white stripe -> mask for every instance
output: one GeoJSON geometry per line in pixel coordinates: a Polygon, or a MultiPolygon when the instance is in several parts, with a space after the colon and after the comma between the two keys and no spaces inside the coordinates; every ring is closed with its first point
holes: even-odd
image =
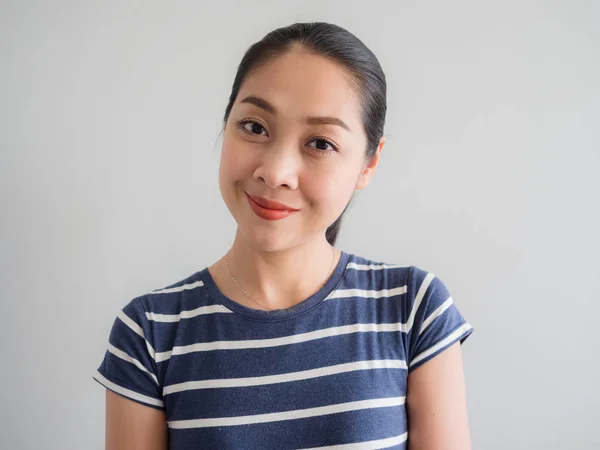
{"type": "Polygon", "coordinates": [[[433,354],[458,338],[473,327],[469,323],[465,323],[460,327],[444,339],[418,355],[410,362],[410,367],[422,360],[433,354]]]}
{"type": "Polygon", "coordinates": [[[390,438],[352,443],[342,444],[330,446],[316,447],[301,449],[302,450],[310,450],[333,449],[368,450],[375,449],[384,449],[398,445],[406,441],[408,437],[408,432],[403,433],[403,434],[390,438]]]}
{"type": "Polygon", "coordinates": [[[133,331],[138,335],[144,339],[145,339],[145,335],[143,329],[134,321],[127,315],[125,314],[123,310],[120,310],[118,314],[118,318],[133,331]]]}
{"type": "Polygon", "coordinates": [[[142,328],[134,321],[121,310],[118,314],[118,318],[133,331],[137,334],[144,339],[146,346],[151,357],[155,360],[156,353],[150,343],[146,340],[144,332],[142,328]]]}
{"type": "Polygon", "coordinates": [[[196,281],[196,282],[189,284],[182,285],[177,287],[160,289],[149,292],[149,294],[161,294],[166,293],[181,292],[181,291],[194,289],[198,287],[204,286],[203,282],[201,281],[196,281]]]}
{"type": "MultiPolygon", "coordinates": [[[[341,289],[332,291],[324,300],[339,298],[361,297],[364,298],[381,298],[392,297],[405,294],[408,291],[406,285],[391,289],[373,290],[349,289],[341,289]]],[[[220,305],[209,305],[176,314],[162,314],[146,312],[146,317],[150,320],[158,322],[179,322],[181,319],[192,318],[200,315],[218,313],[232,313],[232,311],[220,305]]]]}
{"type": "Polygon", "coordinates": [[[182,311],[177,314],[161,314],[149,312],[146,312],[146,317],[150,320],[157,322],[178,322],[182,319],[187,319],[195,317],[200,315],[204,315],[216,313],[231,313],[231,311],[225,308],[220,305],[209,305],[196,308],[192,310],[182,311]]]}
{"type": "Polygon", "coordinates": [[[360,264],[352,262],[347,264],[347,269],[364,270],[362,271],[375,270],[379,270],[392,269],[408,267],[409,266],[395,265],[382,263],[374,264],[360,264]]]}
{"type": "Polygon", "coordinates": [[[156,376],[149,371],[140,361],[132,357],[125,352],[115,347],[109,343],[108,346],[108,351],[112,354],[118,357],[123,360],[132,364],[142,371],[150,375],[156,384],[159,385],[159,383],[156,376]]]}
{"type": "Polygon", "coordinates": [[[144,403],[161,407],[165,407],[162,401],[158,399],[140,394],[136,392],[123,387],[112,382],[105,378],[101,373],[97,372],[93,378],[101,384],[107,388],[113,391],[130,398],[140,401],[144,403]]]}
{"type": "Polygon", "coordinates": [[[405,397],[391,397],[365,400],[297,410],[263,414],[230,417],[226,417],[202,419],[182,420],[168,422],[169,427],[175,429],[183,429],[241,425],[272,422],[305,418],[372,408],[391,407],[405,404],[405,397]]]}
{"type": "Polygon", "coordinates": [[[410,316],[406,323],[407,327],[407,332],[410,332],[414,323],[415,316],[427,290],[430,284],[435,277],[434,273],[428,273],[421,284],[418,291],[413,304],[410,316]]]}
{"type": "Polygon", "coordinates": [[[328,299],[337,298],[360,297],[367,298],[378,298],[391,297],[404,294],[408,291],[406,286],[402,286],[391,289],[373,290],[351,289],[339,289],[332,292],[328,299]]]}
{"type": "Polygon", "coordinates": [[[167,360],[174,355],[183,355],[188,353],[204,351],[258,348],[263,348],[274,347],[293,344],[329,337],[361,332],[406,332],[406,324],[398,322],[380,324],[370,323],[360,323],[336,327],[332,327],[314,331],[276,338],[250,340],[226,341],[218,341],[198,343],[184,346],[179,346],[173,347],[172,351],[161,352],[157,352],[155,356],[155,362],[161,362],[167,360]]]}
{"type": "Polygon", "coordinates": [[[407,369],[406,362],[402,360],[368,360],[322,367],[313,369],[266,376],[238,378],[212,379],[180,383],[167,386],[163,389],[163,396],[183,391],[199,389],[226,388],[263,385],[295,381],[361,370],[382,369],[380,368],[393,369],[407,369]]]}
{"type": "Polygon", "coordinates": [[[446,301],[439,306],[423,323],[421,328],[419,332],[419,337],[427,328],[436,318],[440,316],[452,305],[453,301],[452,297],[449,297],[446,301]]]}

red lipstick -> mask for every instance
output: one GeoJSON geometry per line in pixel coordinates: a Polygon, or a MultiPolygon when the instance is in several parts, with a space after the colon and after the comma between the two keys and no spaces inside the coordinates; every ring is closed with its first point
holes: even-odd
{"type": "Polygon", "coordinates": [[[290,207],[282,203],[260,197],[250,195],[246,193],[250,207],[256,215],[266,220],[279,220],[284,218],[299,210],[291,207],[290,207]]]}

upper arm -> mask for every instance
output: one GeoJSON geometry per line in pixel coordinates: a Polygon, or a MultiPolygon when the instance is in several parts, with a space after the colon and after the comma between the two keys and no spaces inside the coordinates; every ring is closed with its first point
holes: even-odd
{"type": "Polygon", "coordinates": [[[410,273],[408,284],[410,315],[407,323],[408,331],[406,343],[409,372],[407,381],[406,404],[408,419],[408,449],[413,450],[471,450],[467,415],[466,394],[461,345],[472,332],[472,328],[462,315],[456,306],[446,284],[432,273],[413,266],[410,273]]]}
{"type": "Polygon", "coordinates": [[[168,450],[168,432],[165,415],[163,411],[130,400],[107,389],[106,394],[106,450],[168,450]]]}
{"type": "Polygon", "coordinates": [[[410,373],[408,377],[407,399],[406,400],[409,429],[409,450],[471,450],[471,444],[469,432],[466,399],[466,392],[460,343],[456,342],[445,350],[410,373]]]}
{"type": "Polygon", "coordinates": [[[125,306],[114,321],[109,337],[108,347],[102,362],[93,378],[106,388],[106,450],[164,450],[168,448],[168,432],[162,388],[156,362],[153,337],[153,329],[140,300],[136,298],[125,306]]]}

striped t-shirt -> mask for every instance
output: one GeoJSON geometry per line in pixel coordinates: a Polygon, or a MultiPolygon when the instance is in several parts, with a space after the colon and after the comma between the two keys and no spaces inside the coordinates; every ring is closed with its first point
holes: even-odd
{"type": "Polygon", "coordinates": [[[165,288],[134,298],[119,312],[110,332],[108,349],[94,379],[109,389],[132,400],[165,411],[169,433],[169,449],[292,449],[325,448],[363,449],[384,448],[405,449],[409,438],[405,403],[408,373],[420,366],[457,341],[463,342],[473,330],[461,315],[444,283],[433,274],[414,266],[391,265],[373,261],[342,251],[340,260],[329,280],[318,292],[291,308],[272,311],[253,309],[231,300],[219,291],[207,268],[165,288]]]}

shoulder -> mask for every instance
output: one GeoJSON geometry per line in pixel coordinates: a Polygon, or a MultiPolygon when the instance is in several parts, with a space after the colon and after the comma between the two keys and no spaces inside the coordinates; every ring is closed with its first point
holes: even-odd
{"type": "Polygon", "coordinates": [[[406,278],[413,266],[389,261],[380,260],[376,260],[350,253],[346,269],[350,273],[354,272],[358,274],[366,274],[373,277],[379,276],[382,277],[392,277],[400,279],[406,278]]]}
{"type": "Polygon", "coordinates": [[[435,273],[427,268],[418,265],[394,261],[376,260],[357,255],[351,254],[347,266],[347,279],[358,287],[369,285],[371,289],[384,290],[389,297],[392,289],[394,295],[402,294],[400,304],[406,317],[416,315],[420,306],[426,306],[430,308],[436,305],[439,306],[450,298],[450,292],[445,282],[435,273]]]}
{"type": "Polygon", "coordinates": [[[473,330],[471,326],[458,309],[447,285],[437,274],[418,265],[374,260],[354,255],[350,259],[347,270],[349,279],[353,281],[361,294],[380,299],[394,299],[385,304],[397,313],[409,371],[416,369],[456,342],[464,342],[473,330]]]}
{"type": "MultiPolygon", "coordinates": [[[[162,361],[163,353],[171,348],[174,333],[183,318],[192,315],[207,304],[201,270],[178,281],[134,297],[127,302],[118,313],[111,331],[111,340],[122,349],[131,348],[141,338],[142,347],[148,350],[150,358],[154,363],[162,361]]],[[[143,351],[138,349],[135,354],[140,355],[143,351]]]]}
{"type": "Polygon", "coordinates": [[[131,308],[141,307],[147,314],[158,313],[164,313],[173,314],[178,312],[191,306],[204,294],[205,286],[203,279],[203,275],[204,271],[199,271],[177,281],[151,290],[137,296],[131,300],[128,305],[131,308]]]}
{"type": "Polygon", "coordinates": [[[355,254],[349,253],[347,269],[374,273],[379,272],[406,279],[407,282],[415,283],[421,285],[425,280],[428,284],[435,278],[437,283],[441,282],[437,274],[425,267],[400,261],[393,261],[377,259],[373,259],[355,254]]]}
{"type": "Polygon", "coordinates": [[[425,268],[412,264],[395,261],[376,259],[372,259],[354,254],[350,254],[346,270],[347,274],[350,278],[354,277],[365,282],[368,279],[375,282],[376,285],[382,288],[396,287],[401,285],[405,287],[408,295],[414,299],[420,290],[426,290],[432,285],[438,287],[445,287],[443,283],[436,274],[425,268]]]}

